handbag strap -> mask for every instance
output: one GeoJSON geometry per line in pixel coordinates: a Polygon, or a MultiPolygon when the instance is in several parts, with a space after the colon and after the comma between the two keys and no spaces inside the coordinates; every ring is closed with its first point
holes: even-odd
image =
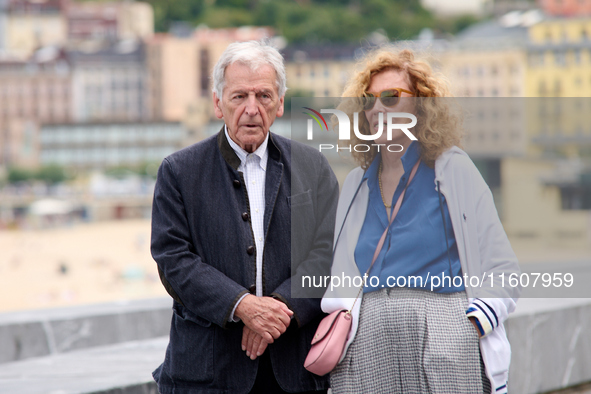
{"type": "MultiPolygon", "coordinates": [[[[378,243],[372,259],[372,261],[364,276],[364,277],[368,275],[376,260],[380,253],[385,241],[386,237],[391,225],[393,222],[399,211],[404,197],[407,189],[410,183],[414,177],[420,164],[420,160],[417,160],[411,171],[409,178],[405,186],[396,203],[392,208],[391,214],[388,225],[384,231],[378,243]]],[[[359,298],[362,292],[364,287],[364,283],[362,282],[360,289],[356,298],[353,304],[347,313],[350,314],[355,304],[359,298]]]]}

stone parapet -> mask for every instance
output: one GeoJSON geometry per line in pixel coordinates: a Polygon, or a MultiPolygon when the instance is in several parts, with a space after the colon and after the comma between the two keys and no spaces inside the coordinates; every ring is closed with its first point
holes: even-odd
{"type": "Polygon", "coordinates": [[[131,341],[135,341],[168,335],[169,331],[172,311],[172,299],[164,297],[160,298],[62,308],[4,313],[0,315],[0,364],[33,358],[59,354],[70,351],[131,341]]]}
{"type": "MultiPolygon", "coordinates": [[[[167,298],[38,311],[0,314],[0,357],[3,364],[0,368],[0,393],[37,393],[154,394],[158,393],[150,373],[164,360],[171,315],[171,300],[167,298]]],[[[591,299],[522,299],[506,323],[507,334],[512,345],[512,360],[508,392],[524,394],[549,392],[591,381],[591,299]]]]}

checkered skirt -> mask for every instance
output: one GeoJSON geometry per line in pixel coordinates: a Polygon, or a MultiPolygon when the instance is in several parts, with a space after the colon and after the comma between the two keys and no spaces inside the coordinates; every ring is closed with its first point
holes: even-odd
{"type": "Polygon", "coordinates": [[[390,288],[364,294],[361,306],[359,326],[355,339],[349,348],[345,357],[331,374],[331,385],[333,393],[476,393],[490,393],[490,384],[485,375],[480,353],[477,332],[464,314],[468,303],[466,292],[443,294],[405,288],[390,288]]]}

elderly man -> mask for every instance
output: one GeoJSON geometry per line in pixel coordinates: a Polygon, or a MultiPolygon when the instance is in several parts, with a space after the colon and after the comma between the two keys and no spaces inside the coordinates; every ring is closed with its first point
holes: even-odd
{"type": "Polygon", "coordinates": [[[292,296],[292,283],[304,273],[329,274],[338,184],[325,158],[317,151],[268,132],[274,120],[284,113],[285,73],[282,56],[268,44],[254,41],[229,45],[213,70],[213,102],[216,116],[226,123],[217,135],[173,154],[164,160],[159,170],[153,205],[151,249],[165,287],[174,300],[170,339],[164,362],[153,374],[161,393],[243,393],[326,392],[328,380],[309,373],[302,366],[321,316],[320,299],[292,296]]]}

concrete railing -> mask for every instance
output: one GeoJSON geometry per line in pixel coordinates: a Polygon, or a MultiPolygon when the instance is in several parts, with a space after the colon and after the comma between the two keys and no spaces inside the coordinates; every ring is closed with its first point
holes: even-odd
{"type": "MultiPolygon", "coordinates": [[[[0,317],[0,392],[13,392],[46,393],[155,394],[156,390],[149,373],[162,362],[168,338],[172,301],[168,298],[156,299],[39,311],[4,313],[0,317]]],[[[512,361],[509,385],[509,393],[542,393],[591,381],[591,299],[522,299],[506,323],[507,332],[512,346],[512,361]]]]}
{"type": "Polygon", "coordinates": [[[518,303],[516,311],[509,318],[506,324],[507,333],[512,347],[512,360],[509,381],[510,393],[540,393],[572,386],[591,381],[591,299],[521,299],[518,303]]]}
{"type": "Polygon", "coordinates": [[[159,298],[123,302],[30,311],[0,313],[0,364],[32,358],[58,354],[81,349],[165,336],[169,333],[172,310],[172,300],[168,298],[159,298]]]}

